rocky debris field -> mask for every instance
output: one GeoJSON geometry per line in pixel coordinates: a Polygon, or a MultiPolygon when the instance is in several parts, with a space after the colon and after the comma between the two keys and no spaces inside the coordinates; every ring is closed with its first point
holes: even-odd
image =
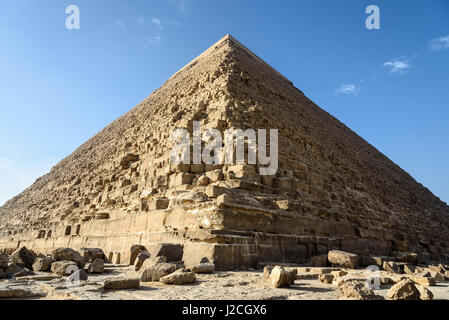
{"type": "Polygon", "coordinates": [[[68,248],[55,249],[51,255],[45,256],[22,247],[10,255],[0,253],[0,299],[105,300],[221,300],[336,300],[340,299],[363,300],[418,300],[449,299],[449,265],[420,263],[414,254],[403,254],[400,258],[378,257],[370,257],[373,263],[369,269],[357,268],[361,261],[358,255],[336,250],[330,251],[327,257],[313,260],[328,265],[321,267],[314,267],[275,263],[262,266],[264,270],[234,271],[224,272],[215,270],[214,264],[204,259],[200,264],[186,268],[183,261],[179,261],[179,247],[171,244],[162,244],[150,253],[142,246],[133,246],[130,251],[134,261],[132,265],[118,265],[109,263],[100,248],[84,248],[78,251],[68,248]]]}

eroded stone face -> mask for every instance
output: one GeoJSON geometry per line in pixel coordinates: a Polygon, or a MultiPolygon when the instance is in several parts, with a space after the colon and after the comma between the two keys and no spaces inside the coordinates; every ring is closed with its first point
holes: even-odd
{"type": "Polygon", "coordinates": [[[11,254],[21,244],[36,252],[48,254],[59,247],[68,246],[77,250],[85,247],[102,249],[104,257],[84,251],[82,259],[93,262],[97,257],[118,264],[133,264],[141,251],[132,253],[129,249],[134,245],[143,246],[150,254],[159,243],[171,243],[183,249],[177,253],[189,268],[207,258],[219,271],[255,267],[261,262],[281,261],[304,264],[313,258],[316,265],[325,265],[328,251],[336,249],[365,256],[392,256],[393,250],[401,261],[408,263],[449,258],[449,208],[413,179],[353,132],[313,103],[289,81],[228,35],[169,79],[162,87],[125,115],[111,124],[54,167],[49,174],[37,180],[32,186],[0,208],[0,248],[11,254]],[[169,153],[177,143],[170,138],[175,129],[184,128],[191,133],[194,121],[199,121],[204,129],[215,128],[223,134],[226,129],[279,129],[279,156],[278,171],[273,176],[262,176],[260,165],[236,164],[229,165],[187,164],[176,165],[169,162],[169,153]]]}

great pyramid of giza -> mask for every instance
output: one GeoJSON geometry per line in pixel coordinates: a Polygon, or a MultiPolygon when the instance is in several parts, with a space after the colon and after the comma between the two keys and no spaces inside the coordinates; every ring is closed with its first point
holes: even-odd
{"type": "Polygon", "coordinates": [[[282,262],[301,263],[335,248],[364,255],[390,256],[396,252],[416,252],[425,260],[446,260],[449,256],[449,207],[399,167],[339,121],[313,103],[289,81],[232,37],[228,35],[170,78],[165,84],[137,106],[102,130],[27,189],[0,208],[0,250],[11,252],[23,244],[37,252],[47,253],[58,247],[83,248],[101,248],[115,263],[128,263],[130,259],[130,246],[138,244],[151,247],[161,243],[182,244],[185,265],[198,263],[206,256],[219,270],[252,267],[264,262],[282,262]],[[259,165],[173,165],[170,161],[170,151],[175,144],[170,137],[175,128],[192,128],[193,121],[200,121],[203,128],[217,128],[222,131],[230,128],[279,129],[279,163],[277,173],[272,176],[261,176],[259,165]]]}

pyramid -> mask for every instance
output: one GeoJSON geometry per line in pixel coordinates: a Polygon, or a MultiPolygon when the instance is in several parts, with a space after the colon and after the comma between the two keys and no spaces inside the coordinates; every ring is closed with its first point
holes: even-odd
{"type": "Polygon", "coordinates": [[[102,248],[109,259],[116,263],[130,263],[130,247],[137,244],[150,248],[160,243],[182,244],[185,265],[199,263],[204,257],[215,263],[218,270],[249,268],[265,262],[303,263],[332,249],[339,249],[363,255],[391,256],[403,252],[415,252],[424,260],[446,260],[449,256],[449,207],[395,164],[343,124],[313,103],[287,79],[228,34],[173,76],[141,103],[98,133],[31,186],[0,208],[0,250],[10,252],[23,245],[37,252],[48,253],[57,247],[102,248]],[[260,166],[252,164],[214,165],[199,164],[175,165],[170,162],[170,152],[175,144],[170,135],[177,128],[192,128],[194,121],[200,122],[203,128],[215,128],[221,131],[232,128],[279,129],[279,158],[277,174],[270,176],[260,174],[260,166]]]}

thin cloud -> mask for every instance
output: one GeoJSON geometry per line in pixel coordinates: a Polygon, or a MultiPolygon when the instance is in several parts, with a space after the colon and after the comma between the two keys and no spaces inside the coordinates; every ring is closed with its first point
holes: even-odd
{"type": "Polygon", "coordinates": [[[125,28],[126,27],[125,23],[119,20],[116,20],[115,23],[116,25],[122,28],[125,28]]]}
{"type": "Polygon", "coordinates": [[[449,48],[449,35],[448,35],[435,39],[431,40],[429,43],[429,47],[433,50],[435,51],[447,49],[449,48]]]}
{"type": "Polygon", "coordinates": [[[190,0],[168,0],[169,3],[180,13],[184,15],[186,15],[190,14],[191,10],[192,4],[190,0]]]}
{"type": "Polygon", "coordinates": [[[389,73],[392,74],[399,74],[403,75],[407,73],[410,68],[412,67],[410,59],[403,57],[404,58],[394,59],[392,60],[384,63],[382,67],[389,69],[389,73]]]}
{"type": "Polygon", "coordinates": [[[358,95],[356,94],[360,91],[361,87],[354,84],[342,84],[336,89],[335,94],[354,95],[358,95]]]}
{"type": "Polygon", "coordinates": [[[150,37],[147,38],[144,45],[143,44],[143,49],[145,49],[149,47],[150,46],[160,46],[162,41],[162,37],[158,34],[156,36],[150,37]]]}
{"type": "Polygon", "coordinates": [[[163,29],[161,22],[158,18],[154,17],[152,19],[152,23],[156,25],[159,29],[163,29]]]}
{"type": "Polygon", "coordinates": [[[164,25],[172,28],[177,29],[183,26],[184,25],[180,22],[175,20],[167,19],[168,20],[164,20],[164,25]]]}

